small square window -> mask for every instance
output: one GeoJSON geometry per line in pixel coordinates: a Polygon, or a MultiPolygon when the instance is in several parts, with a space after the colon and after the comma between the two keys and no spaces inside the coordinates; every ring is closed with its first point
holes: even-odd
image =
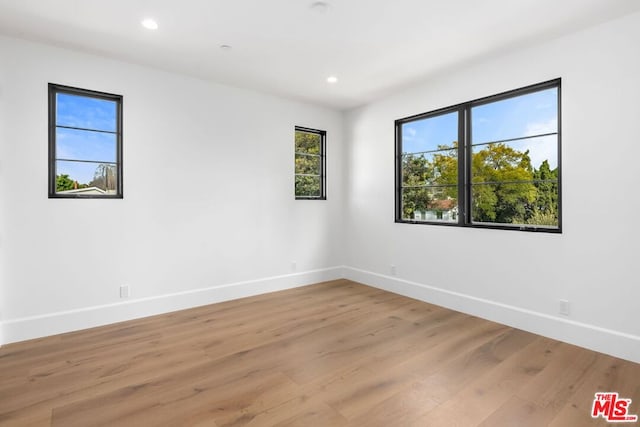
{"type": "Polygon", "coordinates": [[[49,198],[122,198],[122,96],[58,85],[49,83],[49,198]]]}

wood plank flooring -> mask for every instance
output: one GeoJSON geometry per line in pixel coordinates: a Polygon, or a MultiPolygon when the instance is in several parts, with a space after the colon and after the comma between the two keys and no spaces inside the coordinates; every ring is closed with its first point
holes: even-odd
{"type": "Polygon", "coordinates": [[[596,391],[617,391],[621,397],[632,399],[631,413],[640,415],[640,365],[345,280],[340,280],[10,345],[0,348],[0,425],[5,426],[345,426],[563,426],[607,425],[603,418],[592,419],[589,412],[596,391]]]}

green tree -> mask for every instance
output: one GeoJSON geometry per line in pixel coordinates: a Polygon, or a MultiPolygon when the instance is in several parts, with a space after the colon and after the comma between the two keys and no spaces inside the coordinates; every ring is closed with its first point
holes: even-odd
{"type": "Polygon", "coordinates": [[[300,131],[295,131],[295,192],[296,196],[309,197],[317,197],[321,196],[321,177],[322,171],[321,146],[322,142],[320,134],[300,131]]]}
{"type": "Polygon", "coordinates": [[[56,176],[56,192],[58,192],[70,190],[74,189],[74,181],[70,178],[68,174],[61,174],[56,176]]]}
{"type": "Polygon", "coordinates": [[[458,196],[458,159],[457,154],[458,146],[458,142],[454,141],[450,147],[446,146],[438,146],[438,149],[443,151],[433,154],[433,179],[434,183],[441,186],[441,194],[444,198],[457,200],[458,196]]]}
{"type": "MultiPolygon", "coordinates": [[[[528,151],[519,151],[503,143],[485,145],[472,155],[472,212],[474,221],[481,222],[551,225],[558,225],[558,169],[551,170],[548,160],[543,161],[539,169],[534,168],[528,151]]],[[[429,156],[424,154],[405,154],[402,159],[402,216],[406,219],[412,219],[415,211],[437,211],[450,208],[451,200],[457,203],[458,193],[458,173],[457,142],[453,142],[451,146],[439,146],[437,151],[429,156]]]]}
{"type": "Polygon", "coordinates": [[[403,182],[402,205],[402,217],[406,219],[412,219],[415,211],[422,211],[426,209],[431,199],[428,188],[424,186],[428,183],[429,179],[432,175],[432,168],[423,154],[415,155],[409,154],[402,157],[402,178],[403,182]]]}
{"type": "Polygon", "coordinates": [[[520,152],[502,143],[489,144],[473,155],[472,161],[473,205],[472,209],[474,221],[482,222],[515,223],[523,222],[532,213],[526,209],[535,201],[537,194],[537,187],[531,183],[533,179],[533,170],[528,152],[520,152]]]}
{"type": "Polygon", "coordinates": [[[535,170],[533,176],[536,181],[535,185],[537,189],[537,196],[532,207],[532,213],[525,223],[540,225],[558,225],[558,168],[551,170],[548,160],[544,160],[539,169],[535,170]]]}
{"type": "Polygon", "coordinates": [[[557,213],[549,212],[543,212],[536,209],[531,216],[526,220],[526,224],[535,225],[545,225],[558,226],[558,220],[557,213]]]}
{"type": "Polygon", "coordinates": [[[403,196],[402,211],[402,217],[406,219],[413,219],[415,211],[442,211],[449,208],[443,206],[443,201],[453,200],[457,204],[457,183],[458,177],[457,142],[453,142],[451,146],[440,145],[435,153],[423,154],[404,154],[402,161],[403,196]]]}

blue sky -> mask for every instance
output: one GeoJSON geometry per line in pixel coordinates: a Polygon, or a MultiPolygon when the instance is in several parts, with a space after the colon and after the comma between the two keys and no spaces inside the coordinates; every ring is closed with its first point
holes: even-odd
{"type": "MultiPolygon", "coordinates": [[[[57,126],[66,126],[112,132],[116,131],[116,102],[81,96],[58,93],[57,98],[57,126]]],[[[89,160],[103,162],[116,162],[116,154],[117,140],[115,134],[63,128],[56,128],[56,159],[89,160]]],[[[70,178],[77,181],[81,184],[88,184],[93,178],[95,170],[99,164],[62,161],[57,161],[57,174],[68,174],[70,178]]]]}
{"type": "MultiPolygon", "coordinates": [[[[557,132],[557,89],[553,88],[534,93],[474,107],[472,111],[472,144],[557,132]]],[[[440,145],[451,146],[452,142],[457,140],[457,114],[456,112],[403,124],[403,152],[417,152],[435,150],[440,145]]],[[[557,136],[548,136],[506,143],[520,152],[529,149],[533,165],[537,168],[546,158],[553,169],[557,166],[557,136]]]]}

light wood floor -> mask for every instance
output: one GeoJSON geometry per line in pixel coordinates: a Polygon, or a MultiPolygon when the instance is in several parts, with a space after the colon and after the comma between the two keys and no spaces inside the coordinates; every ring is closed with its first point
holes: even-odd
{"type": "Polygon", "coordinates": [[[591,420],[590,411],[595,391],[617,391],[621,397],[632,398],[631,413],[640,414],[640,365],[344,280],[315,285],[6,346],[0,349],[0,425],[109,426],[386,426],[574,426],[607,425],[602,419],[591,420]]]}

